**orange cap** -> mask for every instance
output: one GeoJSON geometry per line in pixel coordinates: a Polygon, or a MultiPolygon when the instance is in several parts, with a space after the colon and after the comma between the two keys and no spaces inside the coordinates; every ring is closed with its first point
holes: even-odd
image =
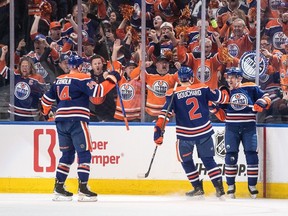
{"type": "Polygon", "coordinates": [[[62,27],[60,23],[61,22],[55,21],[53,22],[51,22],[49,26],[51,30],[52,29],[57,28],[61,28],[62,27]]]}

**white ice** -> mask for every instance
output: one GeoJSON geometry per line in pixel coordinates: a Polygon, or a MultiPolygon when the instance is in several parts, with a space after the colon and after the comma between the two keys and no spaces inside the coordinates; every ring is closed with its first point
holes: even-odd
{"type": "Polygon", "coordinates": [[[186,197],[173,195],[167,196],[114,195],[99,195],[98,202],[84,203],[77,202],[77,196],[73,197],[73,201],[67,202],[58,202],[52,201],[52,194],[3,194],[0,194],[0,216],[67,216],[88,216],[92,215],[99,216],[218,216],[288,216],[288,199],[248,199],[250,198],[232,200],[227,198],[223,201],[213,197],[206,197],[201,200],[188,200],[186,197]]]}

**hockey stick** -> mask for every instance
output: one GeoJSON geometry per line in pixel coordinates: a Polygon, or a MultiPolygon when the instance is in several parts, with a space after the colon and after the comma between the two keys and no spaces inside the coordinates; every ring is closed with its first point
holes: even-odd
{"type": "Polygon", "coordinates": [[[149,90],[154,93],[159,95],[160,96],[165,96],[165,93],[159,92],[153,89],[152,87],[147,84],[146,86],[148,90],[149,90]]]}
{"type": "MultiPolygon", "coordinates": [[[[123,100],[118,83],[116,82],[115,84],[116,88],[119,98],[121,109],[123,114],[123,118],[125,123],[126,129],[129,130],[129,127],[127,118],[123,102],[123,100]]],[[[108,46],[107,38],[105,34],[105,30],[104,26],[102,22],[100,22],[100,25],[103,31],[103,35],[106,48],[106,50],[108,54],[109,61],[111,65],[113,71],[114,71],[114,67],[113,63],[111,59],[110,52],[110,50],[108,46]]]]}
{"type": "MultiPolygon", "coordinates": [[[[165,114],[163,123],[161,127],[161,133],[162,137],[164,133],[165,122],[172,105],[174,96],[177,86],[178,83],[176,81],[173,89],[173,92],[171,98],[171,100],[168,106],[165,114]]],[[[158,145],[156,145],[156,146],[153,153],[148,169],[146,173],[144,174],[138,174],[137,177],[140,178],[146,178],[148,177],[154,160],[158,147],[158,145]]]]}

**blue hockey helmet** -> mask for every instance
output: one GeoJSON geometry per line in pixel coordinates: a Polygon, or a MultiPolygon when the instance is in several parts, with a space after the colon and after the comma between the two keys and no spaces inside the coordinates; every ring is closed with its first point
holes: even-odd
{"type": "Polygon", "coordinates": [[[235,75],[237,77],[243,77],[243,72],[240,68],[236,67],[232,67],[230,68],[225,72],[226,76],[233,75],[235,75]]]}
{"type": "Polygon", "coordinates": [[[190,67],[186,66],[181,66],[181,67],[178,71],[178,77],[181,82],[187,82],[189,81],[192,76],[193,78],[193,71],[190,67]]]}
{"type": "Polygon", "coordinates": [[[83,65],[83,59],[77,55],[71,55],[68,60],[68,65],[72,67],[73,68],[75,68],[81,65],[82,63],[83,65]]]}

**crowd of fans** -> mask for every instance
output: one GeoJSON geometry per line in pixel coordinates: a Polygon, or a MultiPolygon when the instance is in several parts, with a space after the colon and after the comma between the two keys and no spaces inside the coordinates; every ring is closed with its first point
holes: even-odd
{"type": "MultiPolygon", "coordinates": [[[[168,89],[173,87],[177,79],[177,71],[183,65],[188,66],[194,71],[195,83],[202,82],[214,89],[226,84],[225,79],[225,71],[231,67],[240,67],[244,74],[244,82],[255,82],[256,30],[256,0],[206,0],[206,20],[204,26],[201,20],[201,0],[146,0],[146,45],[141,45],[141,0],[120,0],[116,1],[102,0],[82,0],[82,8],[77,8],[77,0],[25,0],[14,1],[15,7],[15,78],[15,98],[16,102],[8,107],[9,112],[15,115],[15,120],[44,120],[39,113],[37,101],[59,75],[69,73],[68,58],[79,50],[78,43],[78,36],[82,39],[82,53],[78,54],[82,56],[84,62],[82,68],[82,73],[91,73],[91,77],[99,84],[104,81],[108,71],[115,70],[119,71],[123,76],[119,84],[119,88],[128,121],[140,121],[141,117],[141,62],[145,60],[145,82],[146,90],[145,121],[151,122],[156,119],[165,101],[165,94],[168,89]],[[201,44],[205,45],[205,59],[204,74],[201,73],[201,44]],[[78,12],[82,11],[82,31],[79,32],[78,12]],[[28,83],[27,78],[33,82],[32,90],[22,83],[28,83]],[[205,28],[205,37],[201,36],[201,28],[205,28]],[[146,56],[142,56],[142,47],[145,47],[146,56]],[[28,73],[24,71],[29,68],[28,73]],[[204,43],[200,41],[204,38],[204,43]]],[[[282,0],[272,1],[262,0],[261,5],[259,83],[261,89],[269,93],[273,103],[270,108],[259,115],[259,122],[272,123],[286,123],[288,119],[287,93],[288,59],[288,0],[282,0]]],[[[0,83],[0,92],[6,92],[10,77],[8,47],[10,42],[8,25],[9,21],[9,0],[0,0],[0,24],[1,28],[0,37],[1,50],[0,67],[1,78],[0,83]]],[[[91,113],[91,121],[123,121],[123,114],[118,94],[116,89],[98,101],[91,101],[90,107],[91,113]]]]}

